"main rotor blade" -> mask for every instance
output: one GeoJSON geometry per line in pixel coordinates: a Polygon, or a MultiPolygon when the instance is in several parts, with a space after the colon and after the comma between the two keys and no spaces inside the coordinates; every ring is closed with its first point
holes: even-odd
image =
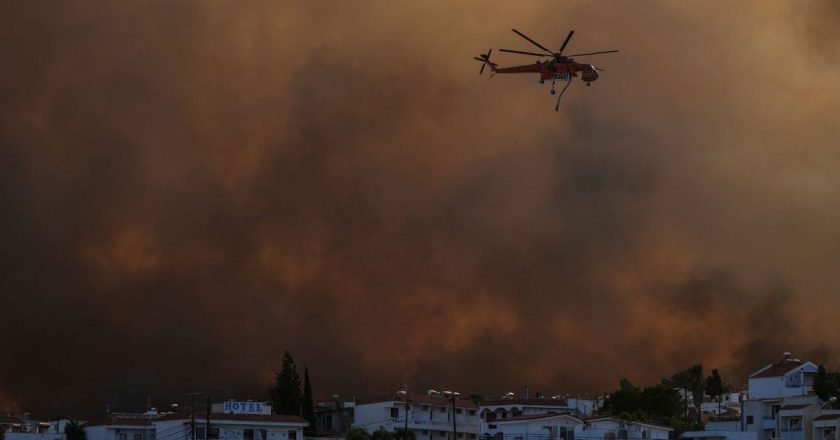
{"type": "Polygon", "coordinates": [[[499,49],[499,51],[506,52],[521,54],[528,55],[543,57],[554,56],[552,55],[542,54],[530,52],[514,50],[503,49],[499,49]]]}
{"type": "Polygon", "coordinates": [[[619,50],[609,50],[607,51],[603,51],[587,53],[576,54],[570,55],[566,55],[569,57],[584,56],[602,54],[619,52],[619,50]]]}
{"type": "Polygon", "coordinates": [[[564,50],[572,37],[574,33],[574,30],[571,30],[568,35],[560,49],[559,52],[561,55],[564,50]]]}
{"type": "Polygon", "coordinates": [[[551,51],[538,43],[515,29],[512,29],[513,33],[514,32],[528,41],[546,52],[552,55],[555,53],[551,51]]]}

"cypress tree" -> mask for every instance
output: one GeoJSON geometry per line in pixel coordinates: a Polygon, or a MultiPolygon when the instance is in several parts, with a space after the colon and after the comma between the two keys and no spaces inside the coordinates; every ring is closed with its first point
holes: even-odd
{"type": "Polygon", "coordinates": [[[308,372],[308,369],[305,365],[304,370],[304,383],[302,400],[303,416],[309,423],[308,430],[310,434],[314,433],[315,422],[314,405],[312,390],[310,379],[308,372]]]}
{"type": "Polygon", "coordinates": [[[300,378],[293,358],[290,353],[285,351],[280,372],[276,373],[276,381],[274,386],[270,391],[272,402],[272,408],[275,414],[284,415],[301,415],[302,399],[300,378]]]}

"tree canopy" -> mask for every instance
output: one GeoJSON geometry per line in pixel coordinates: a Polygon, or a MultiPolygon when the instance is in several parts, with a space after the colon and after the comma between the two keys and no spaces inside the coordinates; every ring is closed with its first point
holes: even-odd
{"type": "Polygon", "coordinates": [[[664,380],[658,384],[646,387],[643,390],[624,379],[620,383],[619,389],[609,394],[600,410],[602,414],[610,415],[621,418],[651,423],[665,424],[670,426],[676,421],[683,417],[683,408],[682,399],[671,381],[664,380]]]}
{"type": "Polygon", "coordinates": [[[347,440],[371,440],[371,436],[365,429],[355,427],[350,429],[347,436],[347,440]]]}
{"type": "Polygon", "coordinates": [[[677,388],[683,388],[692,395],[693,404],[696,410],[697,422],[700,423],[701,411],[701,406],[704,400],[706,382],[703,375],[703,368],[702,364],[695,364],[673,375],[671,379],[677,388]]]}
{"type": "Polygon", "coordinates": [[[83,427],[81,425],[77,420],[71,420],[65,425],[64,432],[66,440],[86,440],[86,434],[83,427]]]}
{"type": "Polygon", "coordinates": [[[827,401],[833,397],[836,398],[840,398],[840,372],[827,370],[822,364],[819,364],[817,373],[814,378],[813,388],[816,395],[822,400],[827,401]]]}

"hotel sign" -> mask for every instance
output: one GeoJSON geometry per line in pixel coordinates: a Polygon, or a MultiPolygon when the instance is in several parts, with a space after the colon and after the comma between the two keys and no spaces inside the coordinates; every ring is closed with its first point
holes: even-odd
{"type": "Polygon", "coordinates": [[[218,403],[213,405],[213,412],[219,413],[236,414],[256,414],[271,415],[271,406],[266,402],[244,401],[224,401],[226,402],[218,403]]]}

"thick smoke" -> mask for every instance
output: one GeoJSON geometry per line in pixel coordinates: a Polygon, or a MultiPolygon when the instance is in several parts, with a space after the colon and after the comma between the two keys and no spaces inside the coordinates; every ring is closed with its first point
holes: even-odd
{"type": "MultiPolygon", "coordinates": [[[[837,164],[838,65],[829,61],[825,7],[797,4],[737,3],[724,10],[706,3],[614,4],[607,10],[589,2],[475,5],[471,2],[401,4],[346,2],[271,2],[222,2],[6,3],[0,7],[0,274],[0,297],[6,344],[0,367],[0,406],[17,412],[96,414],[106,401],[125,411],[150,396],[154,405],[183,399],[183,392],[210,391],[219,396],[258,396],[268,386],[286,348],[311,369],[317,395],[366,395],[408,387],[492,391],[603,392],[624,376],[638,383],[652,382],[694,362],[718,368],[735,384],[786,349],[834,365],[839,341],[831,335],[840,248],[837,164]],[[619,48],[619,54],[590,59],[607,70],[591,88],[575,82],[557,114],[546,88],[527,84],[524,77],[480,76],[470,57],[491,47],[531,48],[507,30],[514,26],[554,48],[573,27],[572,52],[619,48]]],[[[505,65],[533,60],[501,53],[495,60],[505,65]]]]}

